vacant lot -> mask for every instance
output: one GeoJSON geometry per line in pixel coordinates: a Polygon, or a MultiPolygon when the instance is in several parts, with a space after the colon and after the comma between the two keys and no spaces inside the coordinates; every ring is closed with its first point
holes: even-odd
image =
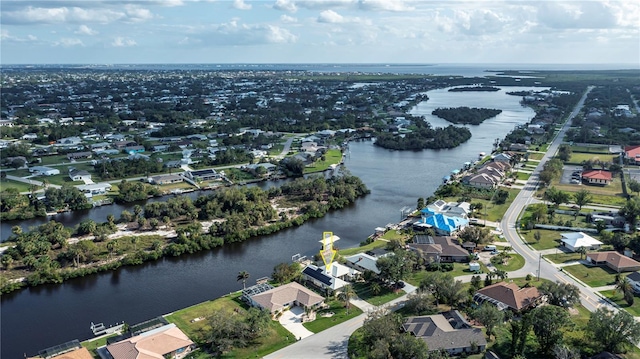
{"type": "Polygon", "coordinates": [[[615,272],[607,267],[593,266],[588,266],[580,264],[568,266],[564,267],[564,269],[575,277],[591,287],[598,287],[615,284],[615,272]]]}
{"type": "Polygon", "coordinates": [[[538,250],[550,249],[555,248],[560,244],[561,232],[551,230],[539,229],[532,229],[534,230],[521,231],[520,233],[526,243],[530,245],[535,249],[538,250]],[[540,242],[536,241],[535,236],[535,232],[540,232],[540,242]]]}

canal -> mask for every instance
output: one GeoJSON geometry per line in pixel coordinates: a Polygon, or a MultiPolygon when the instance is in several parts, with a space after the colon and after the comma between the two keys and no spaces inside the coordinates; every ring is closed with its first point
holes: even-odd
{"type": "MultiPolygon", "coordinates": [[[[363,180],[371,191],[370,195],[358,200],[354,205],[321,218],[307,222],[303,226],[209,251],[176,258],[167,258],[135,267],[75,279],[60,285],[47,285],[23,290],[1,297],[1,357],[9,359],[32,355],[41,349],[74,339],[85,340],[91,336],[90,322],[103,322],[107,325],[119,322],[136,323],[241,289],[243,285],[235,280],[238,271],[248,271],[251,277],[250,282],[257,278],[270,275],[275,264],[290,261],[293,254],[312,255],[319,250],[322,231],[332,231],[342,239],[336,243],[338,247],[353,247],[370,235],[375,228],[400,219],[400,209],[406,206],[415,207],[417,198],[430,196],[441,182],[443,176],[462,166],[464,162],[476,159],[479,152],[490,152],[495,139],[504,137],[516,125],[526,123],[534,116],[534,111],[519,104],[520,97],[505,95],[505,89],[498,92],[448,92],[444,90],[428,91],[429,100],[416,106],[411,112],[417,115],[424,115],[436,126],[447,125],[445,121],[433,117],[429,114],[436,107],[472,106],[503,109],[502,113],[478,126],[470,126],[472,137],[468,142],[452,150],[392,151],[375,147],[371,141],[354,142],[350,144],[345,163],[348,170],[363,180]]],[[[68,226],[72,226],[87,218],[105,222],[108,213],[118,217],[121,211],[132,206],[112,205],[85,212],[64,214],[55,218],[68,226]]],[[[29,225],[41,224],[44,219],[34,219],[29,225]]],[[[3,223],[2,232],[10,230],[11,225],[3,223]]],[[[523,88],[505,88],[508,92],[523,88]]]]}

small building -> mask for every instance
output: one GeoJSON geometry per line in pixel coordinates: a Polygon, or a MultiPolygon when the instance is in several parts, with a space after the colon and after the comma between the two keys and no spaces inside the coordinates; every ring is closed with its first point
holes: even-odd
{"type": "Polygon", "coordinates": [[[92,156],[92,152],[77,152],[73,153],[68,153],[67,155],[67,159],[71,161],[74,161],[80,159],[90,159],[92,156]]]}
{"type": "Polygon", "coordinates": [[[515,312],[520,312],[526,309],[533,308],[545,300],[544,295],[540,293],[536,287],[529,287],[519,288],[517,284],[511,283],[500,282],[485,287],[477,291],[473,298],[475,302],[481,304],[487,302],[492,304],[501,310],[509,309],[515,312]]]}
{"type": "Polygon", "coordinates": [[[597,265],[599,266],[604,265],[619,273],[619,272],[632,271],[636,271],[640,270],[640,262],[636,261],[631,258],[621,254],[615,251],[606,251],[604,252],[600,252],[590,253],[586,255],[586,260],[593,265],[597,265]]]}
{"type": "Polygon", "coordinates": [[[71,169],[69,172],[69,176],[72,181],[83,181],[88,182],[86,181],[91,181],[92,176],[88,171],[84,170],[71,169]]]}
{"type": "Polygon", "coordinates": [[[113,359],[154,358],[182,358],[188,354],[195,347],[195,343],[174,324],[169,324],[158,328],[154,329],[132,337],[106,346],[106,351],[110,354],[113,359]]]}
{"type": "Polygon", "coordinates": [[[593,170],[587,170],[582,173],[582,178],[583,182],[587,182],[588,184],[603,185],[607,185],[611,183],[612,179],[612,172],[605,170],[597,170],[591,169],[593,170]]]}
{"type": "Polygon", "coordinates": [[[456,310],[433,315],[408,317],[403,324],[404,331],[410,333],[416,337],[423,340],[427,345],[429,351],[445,350],[450,355],[456,355],[464,353],[470,354],[485,351],[487,343],[484,334],[480,328],[473,328],[462,316],[459,312],[456,310]]]}
{"type": "Polygon", "coordinates": [[[249,301],[250,305],[270,311],[273,314],[294,306],[300,306],[306,308],[316,308],[324,303],[324,297],[301,285],[295,282],[293,282],[259,293],[249,296],[249,301]]]}
{"type": "Polygon", "coordinates": [[[596,239],[588,235],[583,232],[571,232],[569,233],[562,233],[561,236],[562,236],[561,241],[566,248],[571,251],[575,252],[584,247],[588,250],[598,250],[603,243],[596,239]]]}
{"type": "Polygon", "coordinates": [[[34,166],[29,168],[29,172],[35,174],[33,175],[47,176],[51,176],[60,174],[60,170],[59,169],[43,166],[34,166]]]}

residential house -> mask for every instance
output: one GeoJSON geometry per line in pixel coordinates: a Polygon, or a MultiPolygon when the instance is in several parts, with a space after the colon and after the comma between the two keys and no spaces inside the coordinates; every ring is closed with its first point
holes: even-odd
{"type": "Polygon", "coordinates": [[[149,331],[141,334],[106,346],[106,351],[110,354],[113,359],[138,359],[142,358],[149,359],[155,358],[159,359],[178,358],[182,358],[188,354],[195,346],[194,342],[189,339],[189,337],[173,324],[169,324],[149,331]]]}
{"type": "Polygon", "coordinates": [[[219,178],[219,174],[213,169],[203,169],[205,170],[187,171],[186,173],[187,177],[195,181],[207,181],[214,180],[219,178]]]}
{"type": "Polygon", "coordinates": [[[21,138],[23,140],[34,140],[38,138],[38,135],[34,133],[26,133],[28,134],[24,134],[21,138]]]}
{"type": "Polygon", "coordinates": [[[512,157],[508,154],[503,152],[494,156],[493,159],[494,162],[504,162],[509,163],[512,161],[512,157]]]}
{"type": "Polygon", "coordinates": [[[106,142],[99,142],[101,143],[96,143],[89,145],[91,151],[102,151],[108,149],[110,146],[110,144],[106,142]]]}
{"type": "Polygon", "coordinates": [[[51,176],[60,174],[60,170],[55,168],[43,166],[34,166],[29,168],[29,172],[35,174],[33,175],[47,176],[51,176]]]}
{"type": "Polygon", "coordinates": [[[626,276],[627,279],[636,293],[640,293],[640,272],[636,271],[626,276]]]}
{"type": "Polygon", "coordinates": [[[123,140],[121,141],[117,141],[113,143],[116,149],[121,150],[127,147],[131,146],[135,146],[138,144],[134,141],[128,140],[123,140]]]}
{"type": "Polygon", "coordinates": [[[63,138],[56,141],[56,144],[59,145],[77,145],[82,143],[82,139],[79,137],[69,137],[67,138],[63,138]]]}
{"type": "Polygon", "coordinates": [[[592,223],[596,223],[601,220],[605,225],[621,228],[625,226],[626,220],[623,216],[621,216],[616,212],[601,212],[599,213],[591,213],[587,215],[587,219],[592,223]]]}
{"type": "Polygon", "coordinates": [[[180,160],[173,160],[169,161],[168,160],[165,164],[164,162],[164,167],[169,168],[180,168],[182,163],[181,162],[180,160]]]}
{"type": "Polygon", "coordinates": [[[473,187],[480,188],[490,188],[490,189],[494,188],[499,184],[499,180],[485,173],[481,173],[469,176],[462,181],[473,187]]]}
{"type": "Polygon", "coordinates": [[[380,271],[377,267],[376,263],[378,258],[365,253],[359,253],[345,258],[346,262],[345,263],[346,265],[359,271],[362,272],[369,270],[379,275],[380,271]]]}
{"type": "Polygon", "coordinates": [[[442,200],[438,200],[430,204],[425,207],[432,210],[433,212],[455,217],[467,218],[469,213],[471,212],[470,207],[470,203],[466,202],[446,202],[442,200]]]}
{"type": "Polygon", "coordinates": [[[434,213],[430,208],[421,209],[421,219],[413,224],[414,229],[419,230],[433,229],[436,235],[445,236],[452,235],[463,229],[469,225],[469,220],[465,218],[449,216],[438,213],[434,213]]]}
{"type": "Polygon", "coordinates": [[[69,169],[69,176],[72,181],[83,181],[88,182],[86,181],[91,181],[92,176],[88,171],[84,170],[71,169],[70,171],[69,169]]]}
{"type": "Polygon", "coordinates": [[[251,295],[248,298],[250,305],[264,309],[274,313],[296,306],[300,306],[306,308],[316,308],[324,303],[324,297],[301,285],[295,282],[293,282],[259,293],[251,295]]]}
{"type": "Polygon", "coordinates": [[[582,173],[582,178],[583,182],[587,182],[589,184],[603,185],[607,185],[611,183],[612,179],[612,172],[605,170],[600,170],[590,169],[592,170],[587,170],[582,173]]]}
{"type": "Polygon", "coordinates": [[[169,148],[169,145],[154,145],[152,149],[153,152],[167,152],[169,148]]]}
{"type": "Polygon", "coordinates": [[[78,340],[74,340],[45,349],[39,351],[37,356],[28,359],[42,359],[40,358],[49,359],[94,359],[88,349],[82,346],[78,340]]]}
{"type": "Polygon", "coordinates": [[[456,243],[458,241],[453,237],[440,236],[434,237],[426,235],[415,235],[413,238],[413,243],[408,244],[409,249],[414,250],[426,259],[435,263],[465,262],[469,262],[469,252],[456,243]]]}
{"type": "Polygon", "coordinates": [[[131,145],[127,146],[124,149],[125,152],[130,154],[141,153],[145,152],[145,150],[144,146],[138,145],[129,146],[131,145]]]}
{"type": "Polygon", "coordinates": [[[519,288],[517,284],[511,283],[500,282],[485,287],[477,291],[473,297],[474,301],[480,304],[487,302],[496,306],[501,310],[509,309],[515,312],[519,312],[526,309],[533,308],[545,300],[544,295],[538,291],[537,287],[529,287],[519,288]]]}
{"type": "Polygon", "coordinates": [[[511,144],[509,148],[510,151],[525,152],[528,150],[528,146],[524,144],[514,143],[516,144],[511,144]]]}
{"type": "Polygon", "coordinates": [[[604,252],[596,252],[587,254],[586,260],[593,265],[599,265],[597,266],[605,265],[613,270],[617,272],[634,271],[640,270],[640,262],[636,261],[631,258],[621,254],[615,251],[606,251],[604,252]]]}
{"type": "MultiPolygon", "coordinates": [[[[349,283],[339,278],[335,277],[329,272],[325,271],[325,267],[318,267],[314,265],[310,264],[303,269],[302,274],[303,279],[314,286],[320,289],[331,292],[335,291],[340,289],[349,283]]],[[[334,267],[337,263],[332,263],[330,270],[334,267]]],[[[354,269],[348,268],[352,270],[354,269]]]]}
{"type": "Polygon", "coordinates": [[[163,175],[153,176],[149,178],[149,182],[154,183],[152,184],[163,185],[168,184],[179,183],[184,181],[184,177],[180,175],[176,175],[171,174],[167,175],[163,175]]]}
{"type": "Polygon", "coordinates": [[[598,250],[603,243],[596,239],[582,232],[572,232],[568,233],[562,233],[561,236],[562,236],[561,241],[564,247],[573,252],[579,251],[579,248],[585,248],[588,250],[598,250]]]}
{"type": "Polygon", "coordinates": [[[630,164],[640,165],[640,145],[635,145],[637,146],[626,146],[624,149],[624,153],[626,161],[630,164]]]}
{"type": "Polygon", "coordinates": [[[78,189],[84,193],[88,193],[93,195],[104,194],[111,190],[112,186],[110,184],[105,182],[106,183],[98,183],[88,184],[77,186],[78,189]]]}
{"type": "Polygon", "coordinates": [[[409,317],[403,322],[403,329],[426,343],[429,351],[445,350],[450,355],[456,355],[464,353],[477,353],[485,350],[487,343],[484,334],[480,328],[473,328],[462,316],[458,311],[455,310],[434,315],[409,317]]]}
{"type": "Polygon", "coordinates": [[[92,152],[77,152],[73,153],[68,153],[67,155],[67,159],[71,161],[74,161],[80,159],[90,159],[92,156],[92,152]]]}

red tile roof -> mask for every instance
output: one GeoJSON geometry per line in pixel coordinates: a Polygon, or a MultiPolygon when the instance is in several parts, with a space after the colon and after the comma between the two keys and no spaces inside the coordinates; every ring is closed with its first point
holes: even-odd
{"type": "Polygon", "coordinates": [[[592,179],[598,179],[611,181],[612,179],[612,173],[608,171],[604,170],[595,170],[591,169],[593,170],[588,170],[583,172],[582,175],[583,178],[592,179]]]}
{"type": "Polygon", "coordinates": [[[485,287],[476,292],[501,302],[509,306],[510,308],[518,311],[529,306],[538,300],[542,295],[536,287],[531,287],[519,288],[517,284],[511,283],[500,282],[495,284],[485,287]]]}
{"type": "Polygon", "coordinates": [[[626,146],[625,149],[625,153],[628,158],[636,158],[640,157],[640,145],[636,146],[626,146]]]}
{"type": "Polygon", "coordinates": [[[615,267],[620,269],[630,267],[635,267],[640,266],[640,262],[634,260],[615,251],[608,251],[604,252],[599,252],[587,254],[589,258],[596,262],[606,262],[615,267]]]}

